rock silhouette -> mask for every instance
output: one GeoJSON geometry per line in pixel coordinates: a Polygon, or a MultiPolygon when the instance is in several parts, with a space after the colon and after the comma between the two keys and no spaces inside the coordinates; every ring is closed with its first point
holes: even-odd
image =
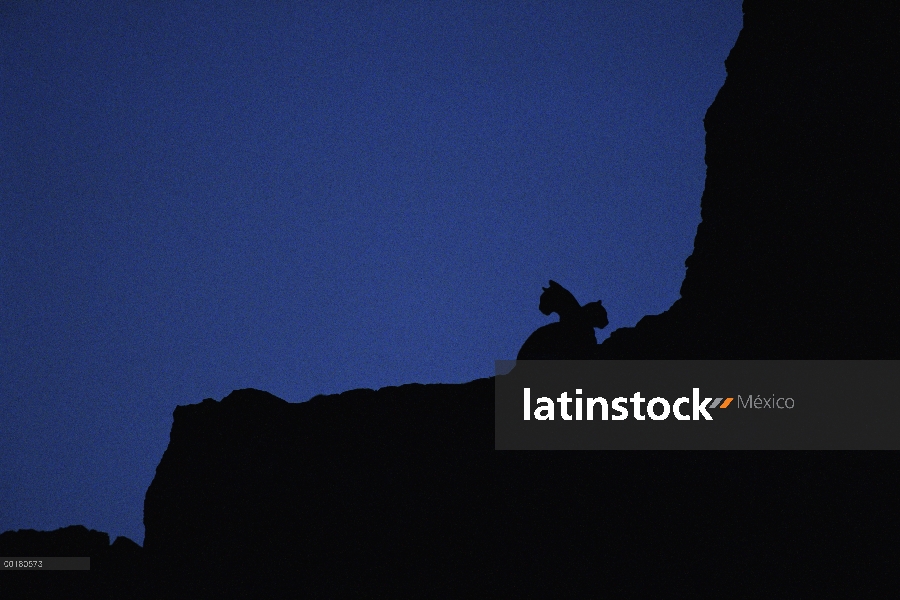
{"type": "Polygon", "coordinates": [[[0,557],[43,557],[56,556],[91,557],[91,567],[90,571],[65,571],[38,573],[16,571],[0,573],[0,595],[6,598],[60,598],[85,599],[128,598],[141,599],[147,597],[146,561],[141,547],[127,537],[119,536],[111,545],[108,534],[78,525],[62,528],[52,531],[18,530],[0,533],[0,557]]]}
{"type": "Polygon", "coordinates": [[[145,497],[144,518],[146,533],[144,548],[166,597],[359,597],[373,594],[407,598],[430,589],[440,596],[465,597],[474,579],[487,580],[486,564],[480,564],[491,543],[479,528],[486,508],[492,433],[492,380],[484,379],[461,385],[408,385],[376,391],[362,389],[293,405],[259,390],[238,390],[219,402],[211,401],[176,408],[170,442],[145,497]]]}
{"type": "Polygon", "coordinates": [[[544,315],[558,313],[560,321],[541,327],[529,336],[517,355],[517,360],[559,360],[592,359],[596,351],[596,336],[593,328],[602,328],[608,325],[607,313],[601,302],[597,301],[581,306],[572,294],[552,279],[540,298],[539,308],[544,315]]]}
{"type": "MultiPolygon", "coordinates": [[[[162,598],[395,596],[584,597],[687,597],[786,598],[806,596],[891,597],[898,560],[895,478],[900,466],[896,453],[498,452],[493,450],[493,381],[485,379],[459,385],[417,385],[352,391],[292,405],[258,390],[238,390],[219,402],[211,400],[175,409],[170,442],[146,495],[144,559],[151,575],[146,593],[162,598]]],[[[744,1],[744,28],[726,63],[729,77],[706,116],[708,171],[700,224],[679,301],[669,310],[614,333],[594,350],[596,358],[885,358],[898,359],[898,198],[896,5],[744,1]]]]}
{"type": "Polygon", "coordinates": [[[898,158],[898,82],[884,74],[896,71],[898,53],[884,23],[897,18],[896,9],[870,6],[860,10],[808,2],[771,3],[746,0],[744,27],[726,61],[727,78],[705,116],[707,174],[698,229],[679,300],[663,314],[645,317],[635,327],[617,330],[598,348],[598,357],[619,358],[847,359],[899,359],[898,322],[900,244],[896,181],[898,158]]]}

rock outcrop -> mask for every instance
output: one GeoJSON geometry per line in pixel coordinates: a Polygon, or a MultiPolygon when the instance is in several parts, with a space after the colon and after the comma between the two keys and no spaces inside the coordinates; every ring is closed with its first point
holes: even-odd
{"type": "Polygon", "coordinates": [[[701,203],[702,216],[679,299],[666,313],[644,318],[635,328],[616,330],[598,351],[601,358],[712,358],[827,359],[900,358],[898,303],[900,299],[900,213],[897,209],[898,101],[896,34],[897,8],[887,3],[846,4],[809,2],[766,2],[744,1],[744,27],[726,61],[727,79],[705,116],[707,179],[701,203]]]}
{"type": "Polygon", "coordinates": [[[238,390],[223,400],[176,408],[171,441],[147,494],[145,506],[145,549],[159,598],[323,597],[389,596],[394,597],[573,597],[592,594],[627,597],[707,596],[724,591],[737,598],[792,598],[823,589],[844,597],[864,589],[867,595],[887,594],[892,583],[882,578],[897,565],[894,478],[899,464],[895,453],[741,452],[498,452],[492,448],[493,381],[488,378],[461,385],[415,385],[349,392],[290,405],[258,390],[238,390]]]}
{"type": "Polygon", "coordinates": [[[168,597],[243,597],[366,596],[374,592],[395,597],[436,593],[456,597],[464,596],[466,574],[485,568],[484,558],[489,537],[478,527],[492,500],[486,476],[493,445],[493,380],[485,379],[461,385],[409,385],[379,390],[357,390],[293,405],[258,390],[237,390],[219,402],[211,400],[176,408],[170,442],[147,494],[144,508],[145,547],[168,597]]]}

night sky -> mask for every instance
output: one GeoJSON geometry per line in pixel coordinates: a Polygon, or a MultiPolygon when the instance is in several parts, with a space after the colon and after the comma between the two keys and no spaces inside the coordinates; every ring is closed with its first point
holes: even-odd
{"type": "Polygon", "coordinates": [[[167,444],[174,407],[252,386],[296,403],[318,394],[409,383],[460,382],[493,375],[494,359],[512,359],[532,330],[551,321],[537,309],[541,286],[552,277],[584,303],[602,298],[611,324],[597,336],[665,310],[676,300],[698,222],[705,174],[703,116],[725,79],[724,61],[741,28],[741,0],[632,2],[120,2],[20,0],[0,5],[0,530],[83,525],[143,542],[142,499],[167,444]]]}

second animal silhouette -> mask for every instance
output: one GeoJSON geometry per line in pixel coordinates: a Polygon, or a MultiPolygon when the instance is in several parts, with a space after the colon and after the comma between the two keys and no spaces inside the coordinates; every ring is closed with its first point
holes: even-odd
{"type": "Polygon", "coordinates": [[[539,328],[532,333],[525,342],[518,353],[517,360],[588,360],[593,358],[597,344],[594,328],[603,328],[608,325],[607,313],[600,300],[581,306],[573,294],[556,282],[551,280],[548,287],[544,288],[540,299],[539,308],[543,314],[549,315],[555,312],[561,317],[559,321],[539,328]]]}

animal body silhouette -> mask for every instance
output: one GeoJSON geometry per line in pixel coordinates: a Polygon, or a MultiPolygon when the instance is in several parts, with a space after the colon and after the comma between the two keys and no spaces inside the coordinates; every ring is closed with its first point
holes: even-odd
{"type": "Polygon", "coordinates": [[[543,292],[540,298],[539,308],[543,314],[549,315],[555,312],[561,317],[559,321],[539,328],[528,337],[518,353],[517,360],[566,360],[591,359],[597,344],[594,328],[604,328],[608,323],[607,313],[600,300],[581,306],[572,293],[556,282],[551,280],[548,287],[542,288],[543,292]]]}

